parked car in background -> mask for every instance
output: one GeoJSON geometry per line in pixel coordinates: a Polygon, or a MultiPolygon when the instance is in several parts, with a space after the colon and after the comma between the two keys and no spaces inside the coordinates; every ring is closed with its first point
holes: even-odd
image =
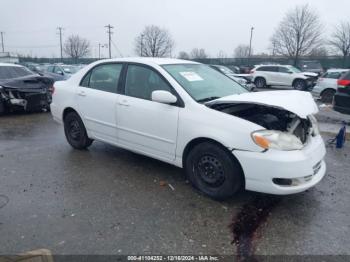
{"type": "Polygon", "coordinates": [[[11,111],[21,110],[28,111],[39,111],[43,109],[49,109],[49,105],[51,102],[51,94],[54,82],[52,78],[41,76],[34,73],[25,67],[19,65],[0,63],[0,114],[11,111]]]}
{"type": "Polygon", "coordinates": [[[61,81],[66,79],[63,75],[59,74],[57,74],[50,72],[47,71],[49,66],[50,65],[43,65],[39,64],[29,63],[30,64],[26,64],[25,66],[32,71],[42,76],[44,76],[48,77],[53,78],[54,81],[61,81]]]}
{"type": "Polygon", "coordinates": [[[315,116],[319,110],[310,93],[293,91],[249,92],[239,84],[206,65],[186,60],[153,58],[123,58],[98,61],[89,65],[66,81],[56,82],[51,111],[54,119],[63,124],[67,141],[73,148],[84,149],[90,146],[95,139],[158,159],[185,169],[189,179],[194,186],[214,199],[224,199],[231,196],[243,187],[249,190],[274,194],[290,194],[304,191],[320,182],[326,171],[324,143],[319,133],[315,116]]]}
{"type": "Polygon", "coordinates": [[[52,65],[48,66],[46,71],[54,74],[63,76],[64,79],[68,79],[69,78],[78,71],[81,69],[77,66],[71,65],[58,64],[54,64],[56,65],[52,65]]]}
{"type": "Polygon", "coordinates": [[[231,69],[225,66],[219,65],[210,65],[210,67],[229,77],[240,84],[246,88],[250,91],[253,91],[254,87],[256,86],[246,79],[242,77],[237,76],[231,69]]]}
{"type": "Polygon", "coordinates": [[[316,60],[302,60],[298,62],[297,67],[303,72],[311,72],[316,73],[319,75],[321,75],[324,71],[320,62],[316,60]]]}
{"type": "Polygon", "coordinates": [[[347,71],[339,80],[338,78],[337,85],[338,83],[337,91],[334,96],[334,100],[333,104],[334,106],[334,110],[345,114],[350,114],[350,71],[347,71]]]}
{"type": "Polygon", "coordinates": [[[277,85],[280,86],[291,86],[297,90],[305,90],[309,88],[314,86],[318,76],[316,73],[308,72],[302,72],[298,69],[290,65],[256,65],[251,71],[252,80],[255,84],[257,88],[260,88],[277,85]]]}
{"type": "Polygon", "coordinates": [[[327,72],[320,76],[317,81],[315,86],[313,87],[312,92],[313,96],[317,99],[320,99],[322,102],[327,103],[332,103],[334,95],[336,92],[338,84],[337,83],[338,79],[342,76],[347,72],[350,70],[348,69],[328,69],[327,72]]]}

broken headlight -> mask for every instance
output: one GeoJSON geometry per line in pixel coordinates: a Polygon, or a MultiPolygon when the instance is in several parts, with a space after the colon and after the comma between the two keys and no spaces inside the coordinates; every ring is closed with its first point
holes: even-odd
{"type": "Polygon", "coordinates": [[[309,117],[310,123],[311,121],[312,131],[312,135],[315,136],[319,135],[320,133],[317,120],[314,115],[310,115],[309,117]]]}
{"type": "Polygon", "coordinates": [[[255,143],[259,146],[265,149],[273,149],[285,151],[296,150],[302,149],[303,148],[303,144],[299,138],[292,134],[280,131],[272,130],[261,130],[252,133],[252,138],[255,143]]]}

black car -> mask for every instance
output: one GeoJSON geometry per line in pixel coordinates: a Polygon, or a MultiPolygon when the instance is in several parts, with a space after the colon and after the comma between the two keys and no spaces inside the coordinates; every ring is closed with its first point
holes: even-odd
{"type": "Polygon", "coordinates": [[[40,111],[43,109],[49,110],[49,106],[51,102],[54,81],[52,78],[38,75],[31,71],[25,67],[19,65],[0,63],[0,114],[7,112],[20,110],[29,111],[40,111]]]}
{"type": "Polygon", "coordinates": [[[337,91],[334,97],[333,103],[333,107],[335,111],[346,114],[350,114],[350,71],[349,71],[340,78],[337,83],[338,85],[337,91]]]}

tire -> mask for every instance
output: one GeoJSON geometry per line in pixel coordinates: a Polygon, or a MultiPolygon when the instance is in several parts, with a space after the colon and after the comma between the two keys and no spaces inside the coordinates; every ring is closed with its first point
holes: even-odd
{"type": "Polygon", "coordinates": [[[298,79],[294,81],[293,84],[293,88],[296,90],[302,91],[306,90],[306,81],[301,79],[298,79]]]}
{"type": "Polygon", "coordinates": [[[185,168],[188,178],[193,186],[208,196],[216,200],[223,200],[231,197],[241,189],[243,184],[243,172],[238,162],[229,151],[222,146],[212,142],[204,142],[195,146],[189,153],[185,161],[185,168]]]}
{"type": "Polygon", "coordinates": [[[331,104],[333,100],[334,96],[336,92],[335,90],[331,89],[327,89],[323,91],[321,95],[321,102],[329,104],[331,104]]]}
{"type": "Polygon", "coordinates": [[[255,86],[258,88],[264,88],[266,85],[266,80],[264,78],[260,77],[259,77],[255,79],[254,82],[255,86]]]}
{"type": "Polygon", "coordinates": [[[85,127],[81,119],[77,113],[75,112],[70,112],[65,116],[64,121],[64,129],[66,138],[69,144],[74,148],[80,150],[86,149],[87,148],[92,144],[93,140],[88,137],[87,134],[85,127]]]}

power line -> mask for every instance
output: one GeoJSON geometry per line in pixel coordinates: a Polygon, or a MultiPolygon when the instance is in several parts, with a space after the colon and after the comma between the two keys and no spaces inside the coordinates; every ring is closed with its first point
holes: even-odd
{"type": "Polygon", "coordinates": [[[0,32],[1,36],[1,42],[2,48],[2,52],[4,52],[4,43],[3,36],[4,32],[0,32]]]}
{"type": "Polygon", "coordinates": [[[60,42],[60,54],[61,62],[63,60],[62,45],[62,30],[65,28],[61,27],[56,28],[59,30],[60,42]]]}
{"type": "Polygon", "coordinates": [[[104,27],[108,28],[108,31],[107,31],[109,39],[109,58],[111,58],[111,35],[114,33],[110,30],[114,28],[114,27],[109,24],[104,27]]]}
{"type": "Polygon", "coordinates": [[[117,46],[114,42],[113,40],[112,43],[113,44],[115,48],[118,52],[121,57],[123,57],[123,55],[117,46]]]}

